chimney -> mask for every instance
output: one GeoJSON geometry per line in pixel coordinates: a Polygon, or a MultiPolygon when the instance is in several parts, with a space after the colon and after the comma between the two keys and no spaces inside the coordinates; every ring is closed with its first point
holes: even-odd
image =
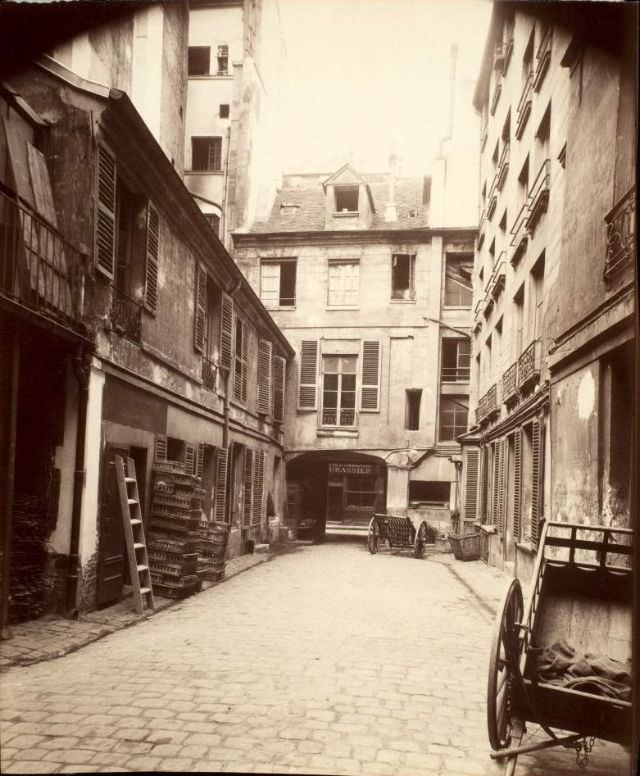
{"type": "Polygon", "coordinates": [[[389,182],[388,199],[385,211],[385,222],[395,222],[397,219],[397,210],[395,200],[395,187],[396,179],[397,159],[396,155],[392,152],[389,158],[389,182]]]}
{"type": "Polygon", "coordinates": [[[439,159],[447,157],[447,148],[453,137],[454,125],[455,104],[456,90],[456,79],[457,59],[458,49],[457,44],[453,43],[450,48],[450,74],[449,97],[449,111],[447,129],[445,136],[441,138],[440,144],[439,159]]]}

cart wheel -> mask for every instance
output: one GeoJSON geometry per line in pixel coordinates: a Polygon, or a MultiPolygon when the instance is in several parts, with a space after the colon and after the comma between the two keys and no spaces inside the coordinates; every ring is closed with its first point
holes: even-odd
{"type": "Polygon", "coordinates": [[[520,655],[519,628],[523,613],[523,597],[519,579],[514,579],[505,595],[496,620],[497,627],[490,655],[487,694],[487,718],[489,739],[492,749],[499,750],[509,746],[512,735],[512,718],[515,711],[513,707],[514,695],[514,679],[520,655]]]}
{"type": "Polygon", "coordinates": [[[375,517],[370,520],[368,529],[367,544],[368,549],[371,554],[375,554],[378,549],[378,543],[379,531],[377,521],[375,517]]]}
{"type": "Polygon", "coordinates": [[[422,521],[416,533],[413,553],[415,558],[422,558],[424,555],[425,548],[427,541],[427,528],[426,523],[422,521]]]}

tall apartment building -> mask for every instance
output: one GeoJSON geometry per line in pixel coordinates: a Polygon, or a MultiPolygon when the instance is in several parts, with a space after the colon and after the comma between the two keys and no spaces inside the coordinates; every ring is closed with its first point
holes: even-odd
{"type": "Polygon", "coordinates": [[[402,178],[394,173],[365,175],[346,165],[331,174],[285,174],[268,220],[255,223],[250,231],[233,233],[235,259],[297,353],[297,366],[290,371],[288,390],[296,398],[286,409],[287,480],[292,502],[299,502],[303,516],[314,519],[317,539],[323,536],[326,522],[356,524],[368,521],[374,511],[389,511],[427,519],[434,532],[449,527],[450,510],[457,501],[456,436],[467,429],[469,367],[470,281],[474,228],[430,226],[431,178],[402,178]]]}
{"type": "Polygon", "coordinates": [[[633,412],[633,259],[634,255],[635,63],[635,9],[599,4],[573,5],[496,2],[473,102],[481,117],[481,214],[475,252],[471,403],[474,425],[464,439],[464,519],[483,522],[488,560],[526,579],[529,575],[543,519],[628,525],[631,469],[630,417],[633,412]]]}

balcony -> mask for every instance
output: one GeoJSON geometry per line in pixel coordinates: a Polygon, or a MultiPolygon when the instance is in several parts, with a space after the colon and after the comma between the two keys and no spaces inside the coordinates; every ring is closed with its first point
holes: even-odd
{"type": "Polygon", "coordinates": [[[112,329],[117,333],[137,343],[141,343],[141,333],[142,305],[130,298],[114,287],[113,292],[110,320],[112,329]]]}
{"type": "Polygon", "coordinates": [[[503,374],[502,381],[502,400],[504,404],[508,405],[514,401],[517,396],[518,387],[517,382],[517,369],[518,365],[515,361],[503,374]]]}
{"type": "Polygon", "coordinates": [[[498,191],[501,191],[507,176],[509,168],[510,150],[510,146],[507,142],[504,146],[498,165],[496,179],[496,186],[498,191]]]}
{"type": "Polygon", "coordinates": [[[605,217],[607,244],[607,253],[604,271],[604,277],[607,282],[627,267],[632,267],[635,262],[635,208],[636,204],[635,187],[634,185],[619,201],[605,217]]]}
{"type": "Polygon", "coordinates": [[[540,373],[540,350],[541,340],[534,340],[519,357],[518,362],[518,387],[520,391],[526,390],[539,381],[540,373]]]}
{"type": "Polygon", "coordinates": [[[526,79],[516,111],[516,121],[515,132],[517,140],[521,138],[527,123],[531,111],[532,99],[533,77],[530,73],[526,79]]]}
{"type": "Polygon", "coordinates": [[[529,197],[528,201],[529,205],[529,213],[527,221],[527,228],[532,234],[542,215],[547,212],[550,189],[550,160],[546,159],[543,163],[530,189],[529,197]]]}
{"type": "Polygon", "coordinates": [[[485,398],[485,417],[490,419],[500,411],[500,407],[498,403],[498,399],[497,384],[493,384],[486,393],[485,398]]]}
{"type": "Polygon", "coordinates": [[[490,291],[491,297],[495,300],[497,300],[505,286],[506,278],[505,264],[506,252],[502,251],[499,256],[490,280],[490,291]]]}
{"type": "Polygon", "coordinates": [[[527,201],[522,206],[515,220],[511,230],[512,238],[510,244],[513,249],[511,255],[510,262],[512,266],[516,266],[527,249],[528,241],[528,234],[527,223],[529,211],[527,201]]]}
{"type": "Polygon", "coordinates": [[[217,364],[213,360],[207,357],[203,356],[202,361],[202,367],[201,376],[203,385],[207,390],[214,391],[216,390],[217,364]]]}
{"type": "Polygon", "coordinates": [[[494,89],[491,100],[490,107],[490,112],[492,116],[495,114],[498,105],[502,90],[502,78],[501,74],[497,74],[494,89]]]}
{"type": "Polygon", "coordinates": [[[55,323],[78,334],[84,333],[83,316],[84,283],[87,267],[87,257],[63,239],[60,233],[29,208],[21,204],[4,189],[0,191],[0,296],[41,320],[55,323]]]}
{"type": "Polygon", "coordinates": [[[441,372],[441,382],[451,382],[456,383],[463,382],[465,383],[470,381],[470,367],[442,367],[441,372]]]}
{"type": "Polygon", "coordinates": [[[552,28],[549,28],[544,35],[540,43],[536,57],[537,65],[534,77],[533,87],[537,93],[541,87],[550,64],[552,41],[552,28]]]}

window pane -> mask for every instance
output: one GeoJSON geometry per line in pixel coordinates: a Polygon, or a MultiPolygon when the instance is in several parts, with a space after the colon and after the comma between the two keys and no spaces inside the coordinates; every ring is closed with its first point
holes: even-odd
{"type": "Polygon", "coordinates": [[[339,379],[337,374],[324,374],[324,389],[327,390],[337,391],[338,387],[338,379],[339,379]]]}
{"type": "MultiPolygon", "coordinates": [[[[339,356],[325,356],[323,359],[323,370],[324,374],[331,373],[337,374],[339,370],[339,356]]],[[[336,379],[336,388],[337,386],[337,377],[336,379]]]]}
{"type": "Polygon", "coordinates": [[[280,264],[280,297],[279,302],[281,306],[295,306],[296,263],[293,261],[287,261],[280,264]]]}
{"type": "Polygon", "coordinates": [[[347,391],[343,390],[341,393],[341,407],[348,409],[355,409],[355,391],[347,391]]]}
{"type": "Polygon", "coordinates": [[[325,388],[323,392],[323,406],[326,408],[337,408],[337,399],[338,395],[337,391],[332,391],[325,388]]]}
{"type": "Polygon", "coordinates": [[[356,371],[357,361],[357,356],[342,356],[341,359],[341,372],[344,374],[355,375],[356,371]]]}

